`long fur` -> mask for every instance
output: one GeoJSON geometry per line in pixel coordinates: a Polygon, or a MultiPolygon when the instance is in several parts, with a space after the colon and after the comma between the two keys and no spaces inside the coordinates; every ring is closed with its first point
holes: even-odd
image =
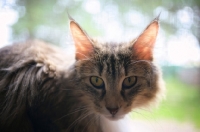
{"type": "MultiPolygon", "coordinates": [[[[40,41],[29,41],[5,47],[0,50],[0,131],[12,132],[15,131],[25,132],[29,131],[38,132],[92,132],[123,132],[131,131],[131,125],[128,125],[129,119],[123,116],[129,113],[132,109],[147,106],[157,102],[162,98],[164,91],[163,82],[158,67],[150,60],[138,60],[138,58],[144,58],[134,52],[132,48],[133,43],[104,43],[102,44],[98,41],[91,40],[88,44],[92,44],[89,49],[84,49],[78,48],[78,54],[84,54],[76,58],[82,60],[75,60],[68,54],[54,46],[40,41]],[[132,88],[127,90],[121,89],[123,80],[129,76],[137,76],[137,84],[132,88]],[[89,80],[90,76],[97,76],[103,78],[106,87],[102,89],[97,89],[92,86],[89,80]],[[117,114],[111,116],[107,107],[119,107],[117,114]],[[112,121],[120,118],[124,118],[118,121],[112,121]],[[87,52],[84,50],[91,50],[93,51],[87,52]]],[[[152,59],[151,52],[145,58],[152,59]]],[[[75,23],[76,30],[80,30],[84,34],[79,27],[77,28],[75,23]]]]}

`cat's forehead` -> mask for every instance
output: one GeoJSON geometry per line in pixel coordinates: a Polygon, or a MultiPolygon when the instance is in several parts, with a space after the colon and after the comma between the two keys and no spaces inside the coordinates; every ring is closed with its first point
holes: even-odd
{"type": "Polygon", "coordinates": [[[131,49],[129,48],[131,48],[130,43],[124,42],[108,42],[94,41],[93,45],[96,51],[96,52],[111,56],[115,55],[113,56],[118,57],[116,56],[124,54],[129,54],[131,53],[131,49]]]}
{"type": "Polygon", "coordinates": [[[98,44],[94,45],[95,52],[94,52],[93,56],[94,62],[98,68],[99,71],[97,72],[101,75],[100,76],[104,74],[106,77],[110,77],[113,79],[118,77],[122,75],[122,73],[125,74],[125,68],[127,64],[131,61],[131,51],[128,51],[127,47],[123,46],[125,45],[127,46],[126,44],[120,43],[108,42],[110,43],[98,44]]]}

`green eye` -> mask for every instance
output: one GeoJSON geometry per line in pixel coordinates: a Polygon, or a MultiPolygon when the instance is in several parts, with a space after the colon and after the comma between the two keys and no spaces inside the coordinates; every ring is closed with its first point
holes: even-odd
{"type": "Polygon", "coordinates": [[[95,76],[91,76],[93,77],[90,77],[90,82],[95,88],[99,89],[104,88],[104,81],[100,78],[95,76]]]}
{"type": "Polygon", "coordinates": [[[122,84],[122,88],[127,89],[131,88],[132,87],[136,84],[137,80],[137,77],[133,76],[125,78],[122,84]]]}

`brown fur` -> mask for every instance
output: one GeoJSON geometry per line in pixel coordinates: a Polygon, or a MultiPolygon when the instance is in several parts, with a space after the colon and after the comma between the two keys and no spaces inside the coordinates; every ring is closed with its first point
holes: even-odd
{"type": "Polygon", "coordinates": [[[102,127],[105,125],[103,121],[105,118],[109,120],[117,120],[122,118],[134,109],[150,105],[159,101],[163,94],[164,89],[162,80],[158,67],[152,62],[153,58],[152,53],[158,30],[158,21],[154,20],[144,31],[140,36],[129,43],[101,43],[90,38],[80,27],[74,20],[70,20],[70,25],[72,36],[74,40],[76,49],[75,60],[71,56],[67,55],[61,50],[55,47],[40,41],[28,41],[24,43],[16,44],[0,49],[0,131],[34,131],[39,132],[43,131],[56,132],[60,131],[65,132],[85,131],[90,132],[98,132],[107,131],[102,127]],[[94,88],[89,80],[91,76],[98,76],[104,81],[105,87],[101,89],[94,88]],[[131,76],[137,77],[137,83],[129,89],[123,89],[122,84],[124,79],[131,76]],[[110,109],[117,108],[116,114],[111,115],[110,109]]]}

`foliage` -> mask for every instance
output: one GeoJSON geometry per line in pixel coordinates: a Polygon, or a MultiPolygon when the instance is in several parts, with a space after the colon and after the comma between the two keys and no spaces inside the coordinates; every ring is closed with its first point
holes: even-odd
{"type": "MultiPolygon", "coordinates": [[[[117,21],[128,27],[130,26],[125,17],[130,11],[136,11],[143,14],[143,17],[149,21],[153,16],[157,16],[161,11],[161,18],[162,26],[166,32],[166,35],[175,34],[179,29],[183,30],[187,30],[191,32],[200,40],[199,36],[200,32],[199,28],[200,18],[200,8],[200,0],[177,0],[173,1],[161,0],[148,1],[142,0],[128,0],[124,2],[120,0],[104,0],[98,1],[101,8],[99,12],[90,12],[84,7],[91,1],[87,0],[86,1],[76,0],[64,0],[66,1],[58,0],[16,0],[15,4],[11,6],[19,13],[19,17],[18,22],[13,25],[13,39],[28,38],[41,38],[45,40],[58,43],[64,34],[66,35],[68,17],[67,19],[67,11],[78,20],[84,28],[88,29],[93,34],[98,34],[95,26],[91,28],[91,25],[97,24],[94,19],[95,16],[103,17],[105,14],[111,17],[118,17],[117,21]],[[181,22],[179,16],[184,17],[184,12],[189,14],[189,19],[192,19],[192,26],[186,22],[182,21],[181,22]]],[[[88,8],[95,9],[94,5],[90,4],[88,8]]],[[[98,32],[102,33],[103,31],[98,32]]],[[[101,30],[105,30],[104,28],[101,30]]]]}

